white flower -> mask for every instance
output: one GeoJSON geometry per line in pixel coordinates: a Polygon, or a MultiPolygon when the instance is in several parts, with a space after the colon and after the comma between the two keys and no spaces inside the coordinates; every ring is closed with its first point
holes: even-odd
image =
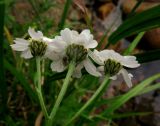
{"type": "Polygon", "coordinates": [[[89,51],[91,52],[89,53],[90,57],[98,64],[101,65],[99,68],[98,67],[99,71],[106,73],[104,74],[109,74],[113,80],[117,79],[117,75],[122,74],[126,83],[128,86],[129,87],[133,86],[132,85],[131,79],[133,76],[132,74],[128,73],[126,69],[123,67],[134,68],[138,67],[141,65],[136,61],[136,57],[134,56],[123,56],[116,52],[112,50],[105,50],[98,52],[100,51],[94,50],[94,52],[89,51]]]}
{"type": "Polygon", "coordinates": [[[27,40],[26,40],[22,38],[15,38],[17,39],[13,41],[16,43],[11,45],[12,49],[18,51],[23,52],[21,53],[21,57],[22,57],[26,59],[32,58],[35,55],[33,54],[40,56],[42,56],[49,53],[52,49],[47,45],[54,40],[48,38],[42,35],[44,34],[40,31],[35,32],[35,30],[34,29],[29,27],[28,32],[31,38],[27,40]],[[35,52],[36,51],[38,52],[35,52]]]}
{"type": "Polygon", "coordinates": [[[65,70],[70,62],[72,61],[76,62],[76,66],[73,76],[78,78],[81,77],[81,69],[84,67],[88,73],[95,76],[99,76],[101,75],[97,70],[97,69],[88,57],[88,52],[90,48],[95,48],[97,45],[97,41],[93,40],[93,36],[90,32],[89,30],[83,30],[80,34],[76,31],[66,28],[60,32],[60,36],[56,36],[52,44],[51,44],[54,49],[53,53],[49,53],[51,54],[47,57],[54,61],[51,63],[51,69],[54,71],[61,72],[65,70]]]}

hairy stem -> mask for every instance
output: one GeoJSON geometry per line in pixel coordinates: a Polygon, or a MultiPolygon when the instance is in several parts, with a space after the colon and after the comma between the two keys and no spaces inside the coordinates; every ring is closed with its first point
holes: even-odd
{"type": "Polygon", "coordinates": [[[43,113],[46,119],[50,118],[49,117],[48,114],[44,101],[42,94],[41,85],[41,65],[40,64],[41,58],[39,57],[36,58],[37,73],[37,79],[36,90],[38,97],[41,107],[43,113]]]}
{"type": "Polygon", "coordinates": [[[69,83],[71,77],[75,68],[75,63],[73,62],[71,62],[69,66],[69,69],[65,79],[62,87],[57,99],[54,106],[52,110],[48,121],[46,126],[52,126],[54,118],[56,114],[62,100],[67,90],[69,83]]]}
{"type": "Polygon", "coordinates": [[[92,104],[95,99],[99,96],[99,93],[100,95],[102,91],[109,83],[109,76],[106,76],[104,80],[100,86],[93,95],[80,109],[66,124],[66,126],[68,125],[78,117],[88,106],[92,104]]]}

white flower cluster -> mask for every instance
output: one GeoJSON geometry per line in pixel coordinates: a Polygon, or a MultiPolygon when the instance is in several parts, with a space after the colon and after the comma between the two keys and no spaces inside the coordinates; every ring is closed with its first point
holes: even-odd
{"type": "Polygon", "coordinates": [[[45,37],[41,31],[36,31],[30,27],[28,31],[30,38],[27,40],[21,38],[17,38],[17,39],[13,41],[16,43],[11,45],[12,49],[16,50],[21,52],[21,57],[28,59],[34,57],[46,57],[52,60],[51,67],[52,71],[61,72],[67,69],[69,63],[74,62],[75,62],[76,66],[75,70],[72,76],[75,77],[80,78],[82,75],[81,71],[83,67],[90,74],[94,76],[102,76],[103,74],[108,75],[109,75],[111,79],[115,80],[117,77],[117,75],[121,73],[123,75],[124,79],[129,87],[133,86],[132,85],[131,80],[132,74],[128,73],[124,67],[133,68],[135,68],[139,66],[138,62],[136,61],[136,57],[132,56],[122,56],[114,51],[112,50],[106,50],[100,51],[100,52],[96,50],[92,51],[89,49],[94,49],[98,45],[97,41],[93,39],[93,36],[88,29],[84,30],[80,33],[76,31],[66,28],[60,32],[60,35],[55,37],[56,38],[52,39],[45,37]],[[92,62],[92,60],[100,66],[96,67],[92,62]]]}

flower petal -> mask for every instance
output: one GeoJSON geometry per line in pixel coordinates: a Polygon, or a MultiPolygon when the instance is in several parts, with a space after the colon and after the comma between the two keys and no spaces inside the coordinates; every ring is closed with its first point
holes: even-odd
{"type": "Polygon", "coordinates": [[[21,58],[22,57],[26,59],[29,59],[33,57],[29,49],[27,49],[27,50],[22,52],[21,54],[21,58]]]}
{"type": "Polygon", "coordinates": [[[101,73],[98,72],[96,67],[94,65],[90,60],[89,58],[85,58],[87,59],[83,61],[84,66],[87,72],[94,76],[98,76],[96,77],[101,76],[101,73]]]}
{"type": "Polygon", "coordinates": [[[103,72],[104,74],[104,66],[99,66],[97,69],[98,71],[102,73],[103,72]]]}
{"type": "Polygon", "coordinates": [[[104,50],[99,52],[99,56],[100,56],[104,58],[106,59],[104,60],[111,59],[121,62],[121,61],[123,58],[123,56],[122,56],[118,53],[113,50],[106,50],[108,49],[104,50]]]}
{"type": "Polygon", "coordinates": [[[53,42],[54,39],[50,39],[50,38],[44,36],[43,39],[44,42],[49,43],[53,42]]]}
{"type": "Polygon", "coordinates": [[[43,33],[40,31],[35,32],[35,30],[33,28],[29,27],[28,31],[29,35],[33,38],[31,39],[38,40],[43,39],[43,33]]]}
{"type": "Polygon", "coordinates": [[[47,52],[46,54],[46,57],[54,61],[59,61],[57,60],[63,59],[63,56],[59,55],[60,54],[54,51],[49,52],[51,51],[47,52]]]}
{"type": "Polygon", "coordinates": [[[52,71],[61,72],[63,72],[65,70],[66,66],[65,67],[62,60],[57,60],[59,61],[54,61],[51,63],[51,67],[52,71]]]}
{"type": "Polygon", "coordinates": [[[17,38],[13,41],[17,44],[26,45],[26,46],[29,45],[29,42],[26,40],[22,38],[17,38]]]}
{"type": "Polygon", "coordinates": [[[131,80],[133,76],[130,72],[128,75],[131,80]]]}
{"type": "Polygon", "coordinates": [[[11,47],[13,50],[20,51],[24,51],[29,48],[28,47],[28,46],[21,44],[12,44],[11,47]]]}
{"type": "Polygon", "coordinates": [[[49,43],[49,46],[52,46],[56,52],[60,52],[65,51],[65,49],[67,45],[67,43],[63,40],[61,36],[56,36],[52,43],[49,43]]]}
{"type": "Polygon", "coordinates": [[[139,61],[136,61],[136,57],[134,56],[124,56],[124,60],[122,61],[122,65],[123,65],[130,68],[135,68],[140,66],[141,65],[137,62],[139,61]]]}
{"type": "Polygon", "coordinates": [[[123,67],[120,71],[121,75],[122,74],[125,81],[128,87],[131,88],[132,86],[131,77],[129,73],[128,75],[127,69],[126,71],[123,67]]]}
{"type": "Polygon", "coordinates": [[[73,33],[70,29],[66,28],[60,32],[60,34],[65,42],[67,42],[67,44],[71,44],[72,41],[73,43],[73,33]]]}
{"type": "Polygon", "coordinates": [[[103,58],[102,58],[98,55],[98,51],[96,50],[95,49],[93,53],[90,49],[88,52],[88,54],[96,63],[100,65],[104,65],[104,63],[103,58]]]}
{"type": "Polygon", "coordinates": [[[78,64],[74,71],[73,75],[71,76],[78,78],[80,78],[82,75],[81,70],[84,66],[83,67],[83,63],[79,63],[81,64],[78,64]]]}
{"type": "Polygon", "coordinates": [[[118,79],[117,78],[116,74],[115,76],[110,77],[110,79],[114,80],[118,79]]]}
{"type": "Polygon", "coordinates": [[[90,32],[90,30],[86,29],[82,31],[79,36],[79,41],[87,48],[95,48],[98,44],[96,40],[93,40],[93,36],[90,32]]]}

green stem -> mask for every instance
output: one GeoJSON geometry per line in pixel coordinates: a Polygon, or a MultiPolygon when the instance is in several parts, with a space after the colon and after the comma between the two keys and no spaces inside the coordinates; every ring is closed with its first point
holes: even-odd
{"type": "Polygon", "coordinates": [[[90,104],[91,106],[91,104],[99,95],[102,91],[109,83],[109,76],[106,76],[103,82],[93,95],[82,107],[81,109],[80,107],[80,110],[67,122],[65,126],[69,125],[69,124],[77,118],[90,104]]]}
{"type": "Polygon", "coordinates": [[[37,79],[36,90],[38,97],[41,107],[43,113],[46,119],[48,119],[49,118],[46,107],[44,101],[42,94],[41,85],[41,68],[40,64],[41,58],[39,57],[36,58],[37,73],[37,79]]]}
{"type": "Polygon", "coordinates": [[[64,96],[67,90],[69,83],[69,81],[72,75],[75,68],[75,63],[73,62],[71,63],[70,63],[68,72],[65,79],[61,90],[56,101],[54,106],[52,110],[48,121],[46,126],[52,126],[53,121],[57,111],[64,96]]]}

